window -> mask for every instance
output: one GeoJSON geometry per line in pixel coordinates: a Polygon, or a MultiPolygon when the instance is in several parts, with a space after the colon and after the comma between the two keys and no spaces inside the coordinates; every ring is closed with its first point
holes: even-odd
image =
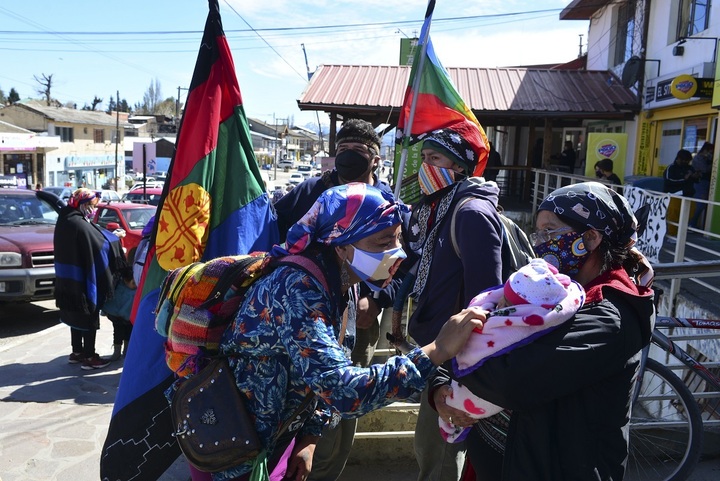
{"type": "Polygon", "coordinates": [[[624,63],[632,56],[633,50],[633,41],[635,34],[635,20],[636,0],[629,0],[618,7],[617,28],[617,32],[615,42],[615,52],[614,65],[618,65],[624,63]]]}
{"type": "Polygon", "coordinates": [[[711,6],[711,0],[680,0],[679,5],[677,35],[677,41],[681,38],[694,35],[707,29],[709,25],[709,14],[711,6]]]}
{"type": "Polygon", "coordinates": [[[94,143],[104,143],[105,136],[105,132],[104,129],[94,129],[93,133],[94,143]]]}
{"type": "Polygon", "coordinates": [[[71,127],[61,127],[55,126],[55,135],[60,137],[61,142],[70,142],[70,143],[74,142],[74,129],[71,127]]]}

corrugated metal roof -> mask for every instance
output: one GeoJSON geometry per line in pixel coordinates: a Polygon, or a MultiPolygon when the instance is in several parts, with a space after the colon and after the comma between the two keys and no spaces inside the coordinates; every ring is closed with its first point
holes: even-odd
{"type": "MultiPolygon", "coordinates": [[[[72,109],[64,107],[56,107],[44,105],[38,102],[30,102],[23,104],[17,104],[17,105],[40,113],[49,119],[56,122],[63,122],[79,124],[102,125],[115,126],[117,121],[115,117],[104,112],[72,109]]],[[[130,125],[125,122],[120,122],[123,127],[130,125]]]]}
{"type": "MultiPolygon", "coordinates": [[[[461,96],[477,115],[490,114],[498,117],[523,115],[528,116],[566,116],[590,118],[622,118],[637,105],[637,100],[633,92],[624,87],[612,72],[602,71],[508,68],[446,68],[461,96]]],[[[392,111],[400,108],[410,73],[410,66],[320,65],[298,102],[300,110],[349,111],[392,111]]]]}

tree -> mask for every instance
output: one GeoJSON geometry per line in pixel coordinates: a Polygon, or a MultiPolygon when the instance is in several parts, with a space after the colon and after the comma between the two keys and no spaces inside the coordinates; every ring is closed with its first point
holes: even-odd
{"type": "Polygon", "coordinates": [[[122,99],[119,104],[119,106],[118,110],[121,112],[128,112],[128,113],[132,112],[132,110],[129,105],[126,99],[122,99]]]}
{"type": "Polygon", "coordinates": [[[11,88],[11,89],[8,95],[7,100],[8,104],[11,105],[16,103],[20,101],[20,97],[18,93],[15,89],[16,88],[11,88]]]}
{"type": "Polygon", "coordinates": [[[43,73],[41,78],[35,75],[34,76],[35,81],[39,83],[40,87],[35,91],[45,97],[46,103],[49,107],[52,104],[51,99],[52,101],[51,94],[52,82],[53,74],[47,75],[43,73]]]}
{"type": "Polygon", "coordinates": [[[153,114],[157,113],[157,109],[162,100],[161,87],[159,79],[155,78],[154,83],[152,80],[148,89],[143,96],[142,107],[143,113],[149,114],[153,114]]]}
{"type": "Polygon", "coordinates": [[[103,99],[99,98],[96,96],[94,96],[90,110],[95,111],[98,105],[102,103],[103,101],[103,99]]]}
{"type": "Polygon", "coordinates": [[[4,91],[0,88],[0,104],[5,104],[7,101],[4,91]]]}
{"type": "Polygon", "coordinates": [[[118,109],[117,108],[116,102],[114,96],[110,96],[110,100],[107,107],[106,112],[106,113],[110,114],[114,111],[118,109]]]}
{"type": "Polygon", "coordinates": [[[160,114],[164,115],[168,117],[173,117],[175,114],[176,105],[176,101],[174,97],[169,97],[158,104],[154,113],[156,114],[160,114]]]}

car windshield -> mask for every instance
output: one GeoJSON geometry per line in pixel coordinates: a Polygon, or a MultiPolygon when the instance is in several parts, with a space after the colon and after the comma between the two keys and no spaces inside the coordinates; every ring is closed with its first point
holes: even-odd
{"type": "Polygon", "coordinates": [[[122,210],[121,212],[128,226],[133,230],[142,229],[146,226],[150,219],[156,212],[156,207],[149,207],[147,208],[143,208],[122,210]]]}
{"type": "Polygon", "coordinates": [[[38,198],[34,195],[10,195],[0,193],[0,225],[4,226],[15,225],[56,224],[58,215],[50,204],[38,198]]]}
{"type": "Polygon", "coordinates": [[[136,203],[144,203],[153,205],[158,206],[161,195],[157,194],[150,194],[148,193],[143,196],[143,192],[135,193],[130,192],[125,195],[125,200],[136,203]]]}

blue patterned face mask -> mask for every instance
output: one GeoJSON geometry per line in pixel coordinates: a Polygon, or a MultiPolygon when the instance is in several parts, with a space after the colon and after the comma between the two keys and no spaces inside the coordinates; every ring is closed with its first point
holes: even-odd
{"type": "Polygon", "coordinates": [[[369,252],[353,246],[354,252],[352,261],[348,262],[351,268],[360,279],[365,282],[373,291],[379,291],[392,276],[396,271],[401,261],[407,257],[404,251],[401,247],[380,252],[369,252]]]}
{"type": "Polygon", "coordinates": [[[534,249],[538,257],[543,259],[550,264],[556,267],[560,273],[573,277],[577,274],[584,264],[587,259],[587,251],[585,247],[582,233],[573,231],[555,236],[546,242],[535,246],[534,249]]]}

